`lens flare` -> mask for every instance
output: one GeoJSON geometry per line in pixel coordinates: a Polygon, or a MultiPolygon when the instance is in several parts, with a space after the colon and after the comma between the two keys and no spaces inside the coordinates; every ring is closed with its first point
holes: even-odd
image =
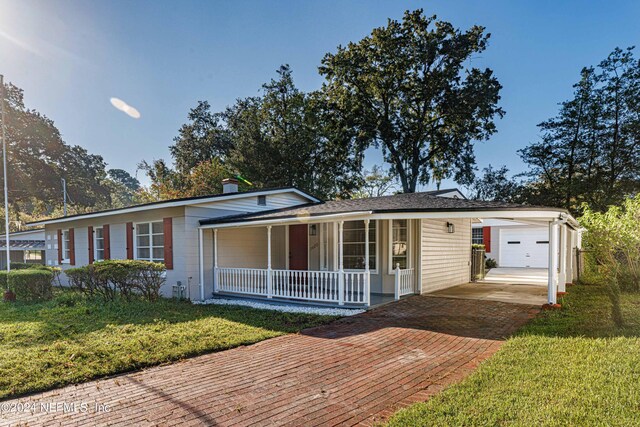
{"type": "Polygon", "coordinates": [[[139,111],[122,100],[118,98],[112,97],[110,100],[111,104],[117,109],[123,112],[133,118],[138,119],[142,116],[139,111]]]}

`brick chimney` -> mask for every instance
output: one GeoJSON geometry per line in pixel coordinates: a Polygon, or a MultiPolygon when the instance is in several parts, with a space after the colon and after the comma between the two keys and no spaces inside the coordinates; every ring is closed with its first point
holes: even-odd
{"type": "Polygon", "coordinates": [[[237,193],[238,191],[238,183],[237,179],[233,178],[226,178],[222,180],[223,190],[223,194],[232,193],[237,193]]]}

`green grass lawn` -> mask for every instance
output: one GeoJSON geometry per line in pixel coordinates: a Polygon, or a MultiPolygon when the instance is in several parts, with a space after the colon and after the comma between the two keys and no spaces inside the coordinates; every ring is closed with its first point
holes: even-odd
{"type": "Polygon", "coordinates": [[[8,397],[84,381],[101,376],[128,371],[203,353],[222,350],[267,339],[331,321],[333,317],[284,313],[240,307],[205,305],[192,305],[187,302],[164,300],[153,303],[138,301],[129,303],[90,301],[71,291],[58,291],[53,301],[36,304],[10,304],[0,302],[0,398],[8,397]]]}
{"type": "Polygon", "coordinates": [[[392,426],[566,426],[632,426],[640,424],[640,295],[622,294],[622,302],[626,325],[623,329],[616,328],[611,320],[609,300],[602,287],[584,285],[569,288],[570,294],[563,299],[563,310],[544,313],[509,339],[501,349],[466,380],[449,388],[425,403],[416,404],[398,412],[388,423],[392,426]]]}

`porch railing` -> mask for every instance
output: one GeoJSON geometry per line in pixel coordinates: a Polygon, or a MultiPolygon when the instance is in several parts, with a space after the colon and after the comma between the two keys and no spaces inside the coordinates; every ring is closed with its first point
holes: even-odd
{"type": "Polygon", "coordinates": [[[395,275],[395,299],[398,300],[402,296],[412,294],[415,292],[414,283],[414,268],[404,269],[400,269],[399,264],[396,264],[395,275]]]}
{"type": "Polygon", "coordinates": [[[369,305],[370,273],[364,272],[314,271],[236,268],[223,268],[219,267],[214,269],[215,292],[226,292],[260,296],[342,304],[346,303],[369,305]]]}

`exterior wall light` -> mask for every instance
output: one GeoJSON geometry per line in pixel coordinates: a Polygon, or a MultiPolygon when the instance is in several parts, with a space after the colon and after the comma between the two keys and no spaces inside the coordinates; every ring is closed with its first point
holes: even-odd
{"type": "Polygon", "coordinates": [[[447,229],[448,233],[454,233],[455,231],[455,225],[453,223],[447,222],[447,229]]]}
{"type": "Polygon", "coordinates": [[[312,236],[316,236],[317,234],[317,225],[315,224],[311,224],[309,227],[309,235],[312,236]]]}

